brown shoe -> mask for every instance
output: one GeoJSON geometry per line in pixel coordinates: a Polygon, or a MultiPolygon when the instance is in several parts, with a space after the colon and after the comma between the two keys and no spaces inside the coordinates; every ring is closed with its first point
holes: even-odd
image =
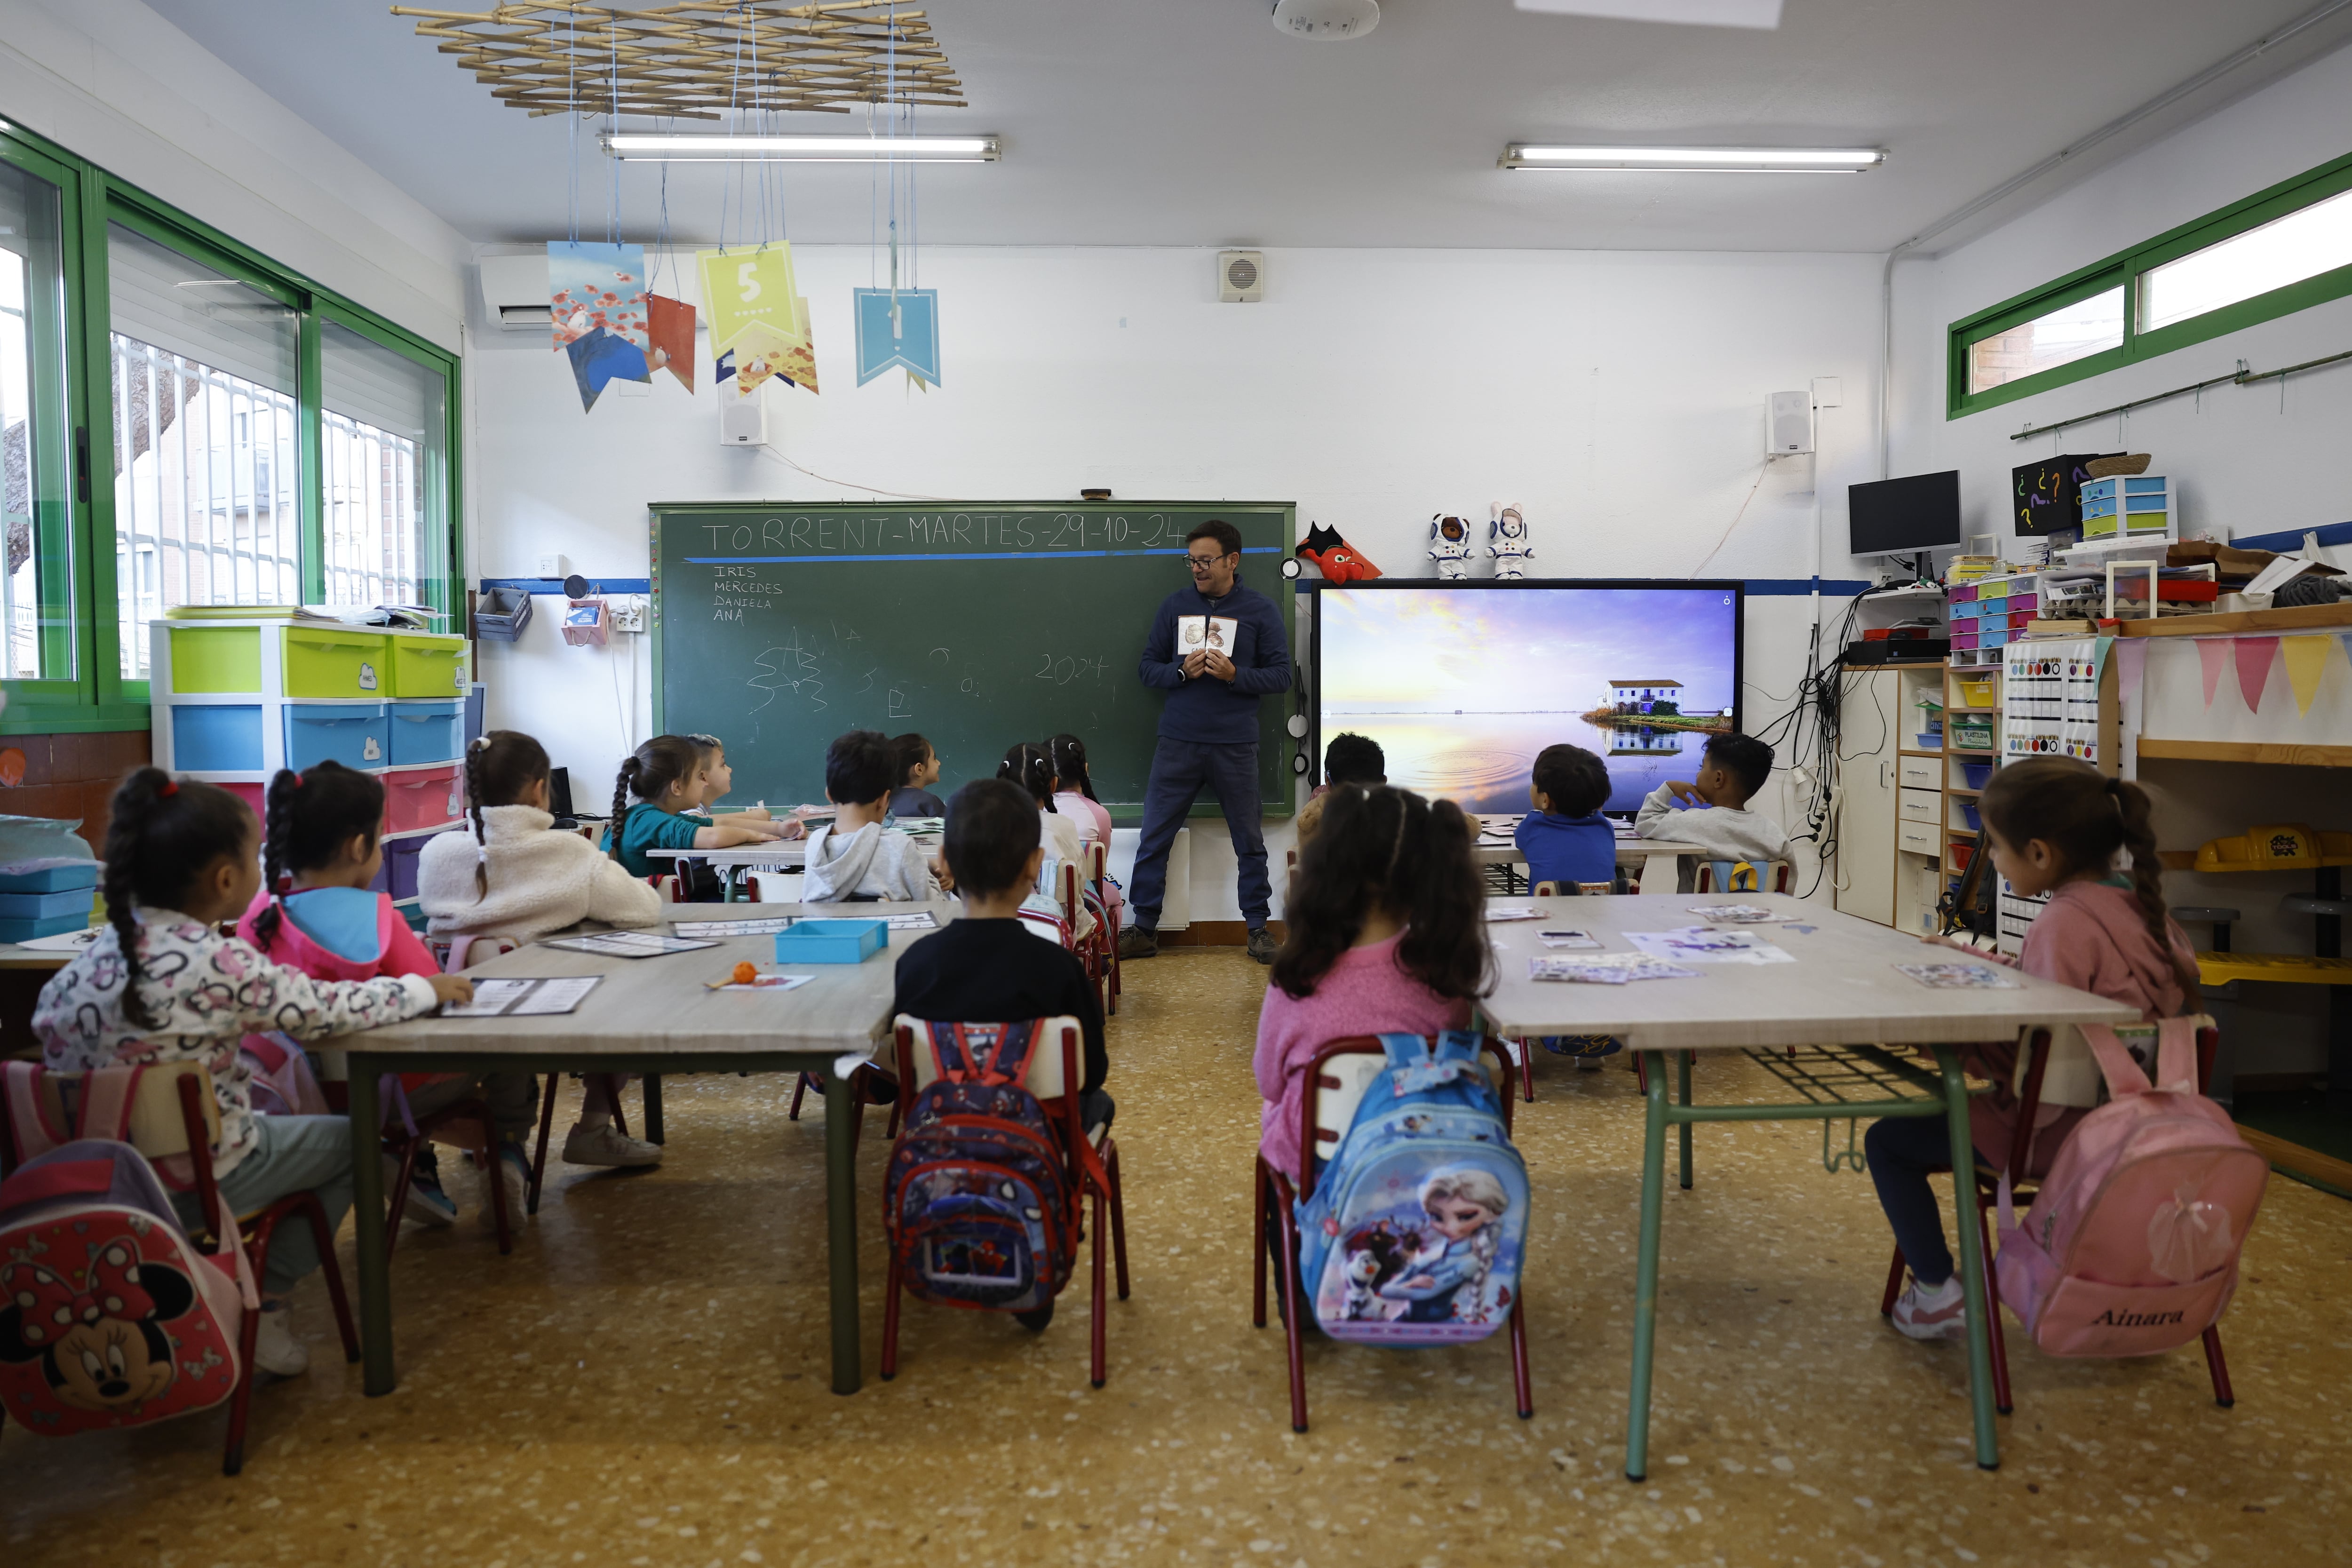
{"type": "Polygon", "coordinates": [[[1159,950],[1155,929],[1138,926],[1129,926],[1121,931],[1118,945],[1118,956],[1122,961],[1155,957],[1159,950]]]}

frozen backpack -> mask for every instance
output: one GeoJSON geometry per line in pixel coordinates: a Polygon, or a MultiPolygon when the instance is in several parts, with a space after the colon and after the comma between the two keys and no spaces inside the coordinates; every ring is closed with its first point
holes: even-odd
{"type": "Polygon", "coordinates": [[[2015,1215],[2006,1177],[1999,1191],[2000,1244],[1996,1262],[2000,1297],[2021,1314],[2036,1345],[2054,1356],[2115,1357],[2159,1353],[2195,1340],[2221,1319],[2236,1288],[2240,1252],[2264,1192],[2268,1163],[2240,1137],[2227,1111],[2196,1090],[2195,1018],[2174,1018],[2158,1026],[2154,1086],[2113,1030],[2098,1025],[2080,1027],[2112,1096],[2085,1117],[2063,1144],[2022,1221],[2015,1215]]]}
{"type": "Polygon", "coordinates": [[[142,1425],[206,1409],[227,1399],[238,1384],[243,1315],[259,1305],[232,1215],[219,1216],[227,1256],[207,1258],[190,1243],[152,1167],[120,1133],[127,1130],[141,1068],[107,1068],[82,1076],[76,1139],[60,1140],[55,1100],[43,1104],[39,1067],[7,1063],[10,1124],[20,1151],[39,1151],[0,1185],[0,1409],[27,1429],[46,1436],[142,1425]]]}
{"type": "Polygon", "coordinates": [[[1373,1077],[1344,1135],[1298,1212],[1301,1280],[1320,1327],[1332,1338],[1406,1346],[1455,1343],[1485,1338],[1510,1317],[1523,1258],[1529,1190],[1523,1158],[1508,1140],[1499,1100],[1479,1058],[1480,1035],[1449,1030],[1432,1042],[1413,1034],[1381,1035],[1387,1067],[1373,1077]]]}
{"type": "Polygon", "coordinates": [[[1076,1207],[1066,1179],[1063,1135],[1023,1080],[1031,1053],[1045,1030],[1038,1020],[1013,1023],[929,1023],[924,1031],[939,1077],[917,1094],[891,1154],[885,1180],[885,1227],[903,1286],[918,1298],[975,1309],[1024,1312],[1047,1306],[1068,1280],[1077,1254],[1076,1207]]]}

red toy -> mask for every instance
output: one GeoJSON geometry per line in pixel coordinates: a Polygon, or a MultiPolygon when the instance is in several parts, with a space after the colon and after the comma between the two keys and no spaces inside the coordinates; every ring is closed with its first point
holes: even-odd
{"type": "Polygon", "coordinates": [[[1316,566],[1326,581],[1341,584],[1358,580],[1378,579],[1383,574],[1329,526],[1315,525],[1297,551],[1297,557],[1316,566]]]}

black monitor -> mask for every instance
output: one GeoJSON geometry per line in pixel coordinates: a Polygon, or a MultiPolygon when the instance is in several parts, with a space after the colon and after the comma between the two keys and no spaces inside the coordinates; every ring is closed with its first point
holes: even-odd
{"type": "Polygon", "coordinates": [[[1948,470],[1849,486],[1849,530],[1851,552],[1856,556],[1880,554],[1912,555],[1961,544],[1958,470],[1948,470]]]}

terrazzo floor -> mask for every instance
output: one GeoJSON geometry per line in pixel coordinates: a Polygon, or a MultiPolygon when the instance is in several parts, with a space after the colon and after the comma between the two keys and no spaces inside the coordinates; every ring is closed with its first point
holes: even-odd
{"type": "MultiPolygon", "coordinates": [[[[2144,1363],[2056,1363],[2011,1334],[2017,1401],[1997,1474],[1972,1466],[1962,1348],[1902,1342],[1875,1312],[1890,1243],[1864,1177],[1825,1174],[1814,1125],[1701,1127],[1695,1192],[1668,1191],[1652,1480],[1622,1479],[1641,1121],[1632,1074],[1544,1068],[1517,1133],[1534,1175],[1529,1288],[1536,1418],[1512,1415],[1506,1342],[1420,1353],[1312,1345],[1309,1435],[1288,1431],[1280,1331],[1248,1325],[1250,1160],[1258,1116],[1247,1065],[1265,971],[1234,950],[1203,949],[1135,964],[1111,1035],[1136,1292],[1111,1310],[1109,1384],[1087,1387],[1083,1289],[1042,1337],[994,1317],[909,1306],[899,1377],[877,1380],[882,1261],[872,1228],[862,1246],[867,1386],[847,1399],[828,1393],[819,1110],[787,1122],[788,1079],[700,1077],[668,1084],[668,1164],[638,1177],[568,1168],[509,1259],[474,1224],[404,1237],[394,1268],[401,1388],[372,1402],[335,1352],[322,1291],[306,1286],[299,1321],[317,1357],[310,1376],[257,1392],[245,1475],[218,1475],[219,1415],[64,1442],[0,1432],[0,1563],[472,1564],[1192,1563],[1427,1565],[1464,1563],[2158,1564],[2352,1562],[2352,1205],[2275,1177],[2226,1330],[2239,1405],[2217,1409],[2194,1350],[2144,1363]]],[[[1763,1091],[1762,1074],[1722,1059],[1698,1069],[1706,1099],[1763,1091]]],[[[860,1151],[861,1210],[873,1212],[886,1154],[877,1120],[860,1151]]]]}

